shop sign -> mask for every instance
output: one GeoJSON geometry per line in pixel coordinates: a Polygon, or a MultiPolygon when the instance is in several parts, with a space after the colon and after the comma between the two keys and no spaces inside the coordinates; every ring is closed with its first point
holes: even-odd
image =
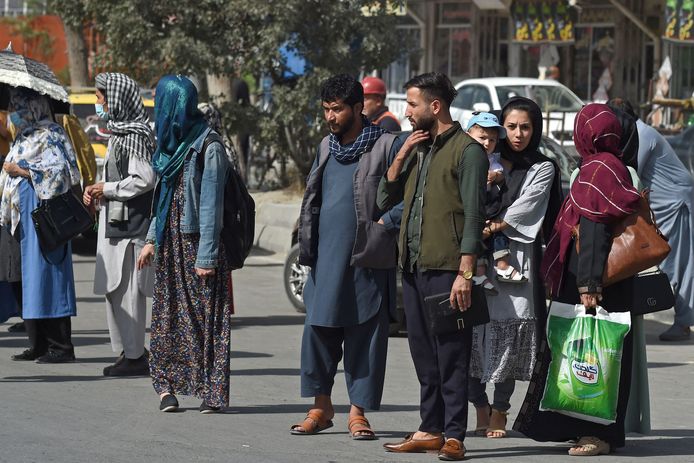
{"type": "Polygon", "coordinates": [[[472,9],[472,2],[460,2],[452,3],[454,2],[440,3],[439,5],[438,24],[443,25],[445,24],[450,25],[455,25],[470,24],[472,21],[473,10],[472,9]]]}
{"type": "Polygon", "coordinates": [[[574,21],[571,9],[566,1],[558,0],[516,0],[511,7],[511,12],[514,28],[513,42],[530,43],[570,43],[574,41],[574,21]]]}
{"type": "Polygon", "coordinates": [[[666,0],[665,9],[665,30],[663,36],[665,39],[684,42],[694,42],[694,0],[666,0]]]}

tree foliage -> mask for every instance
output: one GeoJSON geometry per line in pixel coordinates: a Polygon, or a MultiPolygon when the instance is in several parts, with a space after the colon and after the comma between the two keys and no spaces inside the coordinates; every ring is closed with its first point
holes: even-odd
{"type": "Polygon", "coordinates": [[[362,71],[383,68],[402,55],[407,45],[395,29],[396,18],[387,11],[386,4],[398,4],[398,0],[186,0],[152,1],[148,0],[54,0],[62,4],[81,3],[87,13],[93,16],[104,40],[104,55],[101,60],[110,67],[127,71],[144,82],[152,82],[165,73],[178,73],[199,76],[206,74],[251,75],[258,81],[263,74],[273,79],[271,112],[252,107],[229,106],[225,108],[225,120],[232,132],[250,132],[261,148],[291,157],[302,173],[307,174],[317,143],[325,133],[318,97],[321,81],[333,74],[344,72],[355,75],[362,71]],[[287,77],[287,64],[280,51],[282,47],[297,53],[308,62],[308,73],[291,78],[287,77]],[[368,15],[363,14],[364,7],[370,11],[368,15]]]}
{"type": "Polygon", "coordinates": [[[91,16],[88,10],[90,1],[88,0],[48,0],[46,3],[47,10],[50,12],[60,16],[63,23],[71,27],[79,27],[84,25],[84,24],[91,16]]]}

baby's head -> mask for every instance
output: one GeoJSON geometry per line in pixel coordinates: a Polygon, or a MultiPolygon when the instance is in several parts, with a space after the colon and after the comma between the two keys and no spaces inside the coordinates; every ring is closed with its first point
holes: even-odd
{"type": "Polygon", "coordinates": [[[484,147],[488,155],[495,151],[498,140],[506,138],[506,131],[504,127],[500,125],[497,117],[493,114],[486,112],[481,112],[473,115],[468,124],[467,129],[467,133],[484,147]]]}

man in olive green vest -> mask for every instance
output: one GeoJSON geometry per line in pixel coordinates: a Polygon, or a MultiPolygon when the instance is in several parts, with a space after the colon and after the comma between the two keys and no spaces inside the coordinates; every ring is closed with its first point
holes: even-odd
{"type": "Polygon", "coordinates": [[[457,93],[446,75],[439,73],[431,73],[414,77],[405,86],[407,93],[407,115],[414,131],[401,148],[379,186],[378,207],[385,209],[405,199],[400,236],[401,266],[403,270],[403,294],[410,349],[421,388],[420,410],[421,422],[418,430],[401,442],[385,444],[386,450],[394,452],[417,452],[437,450],[441,460],[462,460],[465,454],[464,440],[467,423],[467,375],[471,349],[472,329],[468,327],[453,334],[434,336],[428,332],[423,303],[426,296],[449,292],[451,306],[465,312],[470,307],[472,278],[477,256],[482,250],[482,230],[485,222],[484,202],[488,163],[484,149],[462,130],[460,124],[452,120],[449,108],[457,93]]]}

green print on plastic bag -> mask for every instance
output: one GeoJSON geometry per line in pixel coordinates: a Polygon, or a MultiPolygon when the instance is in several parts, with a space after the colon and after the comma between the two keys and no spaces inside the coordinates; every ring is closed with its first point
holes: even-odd
{"type": "Polygon", "coordinates": [[[569,366],[571,382],[565,389],[564,393],[572,394],[578,399],[589,399],[599,397],[605,393],[603,376],[598,355],[595,349],[591,338],[577,340],[571,343],[571,347],[568,351],[566,356],[569,361],[569,366]]]}
{"type": "Polygon", "coordinates": [[[597,316],[586,315],[581,305],[565,307],[552,311],[548,320],[547,336],[552,356],[544,394],[541,404],[541,410],[551,410],[579,418],[603,424],[609,424],[615,421],[618,396],[623,341],[630,328],[630,317],[628,313],[610,314],[599,308],[597,316]]]}

